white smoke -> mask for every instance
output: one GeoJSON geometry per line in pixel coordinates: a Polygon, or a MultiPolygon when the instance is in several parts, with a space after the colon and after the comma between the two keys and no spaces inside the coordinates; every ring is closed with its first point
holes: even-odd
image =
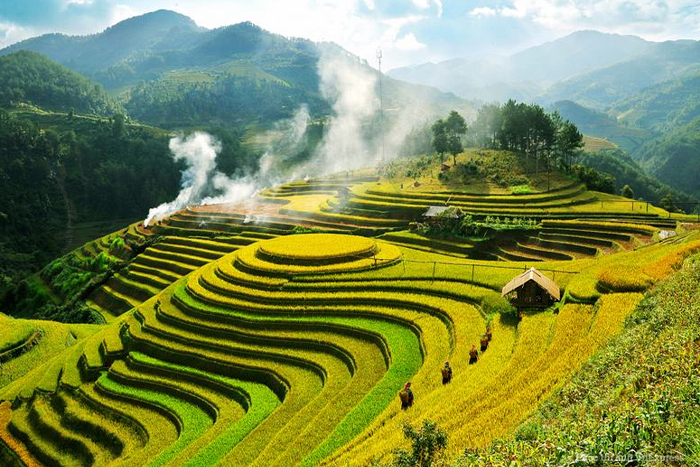
{"type": "Polygon", "coordinates": [[[292,176],[286,166],[290,158],[298,152],[306,134],[310,118],[308,106],[304,104],[295,112],[293,117],[276,123],[273,129],[266,132],[263,138],[271,142],[258,162],[259,168],[257,176],[260,184],[266,186],[271,186],[289,181],[292,176]]]}
{"type": "Polygon", "coordinates": [[[309,118],[308,108],[304,104],[291,119],[280,121],[265,135],[265,139],[271,139],[275,141],[260,159],[256,176],[248,175],[232,178],[216,169],[216,158],[221,149],[220,143],[207,133],[196,132],[186,137],[175,137],[170,140],[169,147],[175,161],[185,161],[187,168],[182,172],[181,183],[181,190],[174,200],[150,209],[144,224],[146,226],[188,206],[239,202],[253,197],[257,192],[266,187],[289,181],[280,177],[281,166],[299,145],[305,134],[309,118]]]}
{"type": "Polygon", "coordinates": [[[328,130],[318,150],[318,160],[314,163],[326,173],[331,173],[371,165],[376,156],[375,150],[365,136],[363,127],[378,109],[376,87],[378,75],[361,65],[357,58],[343,51],[335,49],[324,49],[318,63],[321,93],[332,105],[333,115],[328,124],[328,130]]]}
{"type": "Polygon", "coordinates": [[[181,190],[174,200],[150,209],[143,225],[148,226],[151,222],[159,220],[172,213],[194,204],[206,204],[224,202],[232,202],[252,196],[255,192],[253,180],[249,177],[238,180],[233,180],[216,170],[216,157],[221,148],[220,143],[210,135],[202,132],[196,132],[186,137],[175,137],[170,140],[169,147],[175,161],[184,161],[188,167],[182,172],[181,183],[181,190]],[[217,192],[218,196],[207,196],[217,192]]]}
{"type": "Polygon", "coordinates": [[[208,134],[197,132],[186,138],[175,137],[170,140],[169,147],[175,161],[184,161],[188,167],[182,172],[181,183],[182,188],[175,200],[160,205],[150,209],[143,225],[147,226],[154,220],[159,220],[171,213],[179,210],[191,204],[198,203],[207,187],[210,174],[216,167],[216,156],[221,146],[208,134]]]}
{"type": "MultiPolygon", "coordinates": [[[[187,168],[182,175],[182,188],[175,200],[151,209],[144,223],[146,226],[190,205],[240,202],[251,198],[262,189],[295,180],[375,166],[383,152],[385,161],[395,158],[407,135],[412,131],[437,115],[436,110],[425,105],[431,97],[415,95],[415,88],[407,93],[395,89],[404,108],[391,109],[398,112],[380,119],[379,75],[366,64],[338,47],[327,45],[322,48],[317,70],[320,80],[320,91],[332,108],[332,114],[326,125],[326,131],[310,160],[293,167],[290,158],[298,154],[304,143],[310,118],[308,106],[302,105],[292,118],[278,122],[268,131],[258,137],[268,146],[258,162],[258,169],[254,175],[232,178],[216,170],[216,157],[221,148],[219,143],[206,133],[197,132],[187,137],[171,138],[170,146],[174,159],[186,161],[187,168]]],[[[251,199],[251,211],[255,201],[251,199]]]]}

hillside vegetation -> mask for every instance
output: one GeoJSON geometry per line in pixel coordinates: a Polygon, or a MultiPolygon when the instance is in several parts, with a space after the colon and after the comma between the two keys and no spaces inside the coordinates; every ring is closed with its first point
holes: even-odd
{"type": "MultiPolygon", "coordinates": [[[[603,346],[614,339],[647,290],[674,273],[700,246],[697,232],[675,224],[682,217],[642,203],[592,191],[558,173],[533,173],[526,159],[506,152],[477,150],[458,155],[455,166],[444,173],[438,157],[406,159],[384,168],[381,176],[370,170],[290,183],[261,192],[253,204],[192,206],[146,228],[139,222],[81,247],[45,269],[39,276],[55,294],[68,298],[72,289],[106,323],[82,334],[36,369],[22,366],[13,381],[0,389],[0,453],[13,464],[104,465],[366,465],[374,461],[389,462],[393,448],[403,445],[401,426],[430,419],[449,435],[448,460],[510,435],[603,346]],[[534,265],[558,283],[564,300],[553,308],[516,313],[500,292],[503,284],[534,265]],[[457,214],[436,218],[433,234],[418,228],[427,207],[447,205],[457,214]],[[416,399],[409,410],[400,410],[396,392],[410,379],[416,399]],[[474,364],[469,364],[469,352],[489,326],[493,338],[474,364]],[[439,370],[448,359],[453,367],[453,383],[442,385],[439,370]],[[676,235],[661,241],[659,229],[674,230],[676,235]],[[507,166],[518,179],[504,179],[507,166]]],[[[28,320],[17,341],[39,324],[28,320]]]]}
{"type": "Polygon", "coordinates": [[[0,272],[9,275],[39,267],[74,246],[71,239],[72,229],[82,222],[103,219],[136,219],[152,205],[174,196],[178,188],[179,173],[169,154],[167,135],[151,128],[92,118],[32,111],[8,112],[0,110],[0,226],[3,253],[0,257],[0,272]],[[114,203],[114,199],[124,199],[123,203],[114,203]]]}
{"type": "MultiPolygon", "coordinates": [[[[223,126],[228,129],[248,130],[251,123],[262,124],[265,129],[280,119],[292,117],[299,107],[306,104],[315,118],[330,115],[330,104],[321,91],[320,57],[341,57],[353,63],[354,72],[365,79],[377,73],[368,64],[334,44],[313,42],[305,39],[289,38],[269,32],[249,22],[244,22],[211,30],[199,27],[189,18],[171,11],[160,10],[123,21],[98,34],[83,37],[51,34],[29,39],[0,50],[0,56],[23,50],[29,50],[40,53],[104,86],[112,95],[117,96],[130,115],[142,122],[167,128],[201,128],[205,126],[223,126]]],[[[468,103],[450,93],[386,78],[383,89],[386,108],[399,108],[421,120],[455,108],[468,112],[474,112],[468,103]]]]}
{"type": "Polygon", "coordinates": [[[44,56],[25,50],[0,57],[0,106],[4,107],[28,104],[41,107],[45,109],[64,112],[74,111],[79,113],[109,116],[122,111],[121,106],[108,96],[102,87],[79,74],[50,60],[44,56]]]}
{"type": "Polygon", "coordinates": [[[468,450],[457,465],[495,465],[516,457],[522,459],[525,465],[563,464],[585,459],[592,463],[601,462],[607,455],[609,465],[627,465],[635,460],[644,465],[696,465],[700,460],[698,434],[700,427],[697,379],[687,377],[698,371],[697,345],[700,332],[697,326],[699,313],[697,284],[700,280],[698,256],[688,260],[683,270],[660,286],[645,298],[625,321],[622,332],[598,352],[532,417],[509,439],[486,450],[468,450]]]}

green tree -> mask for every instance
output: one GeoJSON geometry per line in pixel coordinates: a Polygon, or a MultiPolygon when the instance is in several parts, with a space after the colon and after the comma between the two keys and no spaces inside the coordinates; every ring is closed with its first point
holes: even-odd
{"type": "Polygon", "coordinates": [[[660,207],[665,210],[669,212],[675,212],[679,209],[678,208],[676,204],[674,196],[671,194],[666,194],[660,201],[660,207]]]}
{"type": "Polygon", "coordinates": [[[580,153],[584,145],[583,140],[583,136],[575,125],[568,120],[561,123],[558,129],[556,142],[558,155],[562,165],[566,170],[570,172],[576,158],[580,153]]]}
{"type": "Polygon", "coordinates": [[[112,136],[115,138],[119,138],[122,136],[124,129],[124,121],[125,119],[123,115],[117,112],[112,118],[112,136]]]}
{"type": "Polygon", "coordinates": [[[432,140],[432,146],[435,151],[440,157],[442,162],[445,153],[449,151],[449,143],[446,125],[445,120],[439,119],[431,127],[433,135],[432,140]]]}
{"type": "Polygon", "coordinates": [[[447,135],[447,149],[453,156],[454,167],[457,164],[456,155],[463,151],[462,137],[466,134],[467,130],[466,120],[456,111],[454,110],[450,112],[445,124],[447,135]]]}
{"type": "Polygon", "coordinates": [[[483,147],[494,149],[498,148],[498,138],[501,131],[503,122],[501,108],[498,104],[488,104],[479,109],[476,120],[471,126],[470,131],[473,135],[476,144],[483,147]]]}
{"type": "Polygon", "coordinates": [[[620,192],[621,196],[626,197],[624,198],[634,199],[634,192],[630,186],[626,184],[627,185],[624,185],[620,192]]]}

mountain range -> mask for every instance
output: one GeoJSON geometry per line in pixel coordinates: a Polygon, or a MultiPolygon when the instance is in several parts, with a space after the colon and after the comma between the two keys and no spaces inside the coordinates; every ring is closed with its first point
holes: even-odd
{"type": "Polygon", "coordinates": [[[454,59],[438,63],[429,63],[395,69],[389,72],[389,76],[407,81],[436,87],[444,91],[451,91],[462,97],[486,102],[512,99],[538,102],[547,105],[563,99],[573,100],[591,107],[604,108],[647,87],[700,68],[700,42],[684,40],[655,43],[637,37],[603,33],[595,31],[579,31],[552,42],[533,47],[507,57],[489,57],[477,59],[454,59]]]}
{"type": "MultiPolygon", "coordinates": [[[[329,104],[320,91],[319,60],[325,54],[347,57],[364,74],[378,74],[368,64],[334,44],[285,37],[271,33],[249,22],[213,29],[200,28],[192,19],[172,11],[160,10],[123,21],[98,34],[83,36],[49,34],[19,42],[0,51],[1,56],[21,50],[30,50],[41,54],[97,82],[120,101],[129,114],[141,121],[167,128],[177,128],[206,125],[245,125],[253,121],[265,123],[291,116],[301,104],[308,104],[312,115],[329,114],[329,104]]],[[[382,83],[386,108],[417,109],[426,114],[424,120],[456,108],[469,115],[475,110],[465,101],[450,93],[385,77],[382,83]]]]}

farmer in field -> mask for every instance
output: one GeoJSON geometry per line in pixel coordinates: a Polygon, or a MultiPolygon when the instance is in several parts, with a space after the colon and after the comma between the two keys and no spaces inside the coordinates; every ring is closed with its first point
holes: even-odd
{"type": "Polygon", "coordinates": [[[490,325],[488,323],[486,327],[486,331],[485,335],[487,336],[489,342],[490,341],[492,340],[492,329],[490,325]]]}
{"type": "Polygon", "coordinates": [[[476,347],[476,345],[472,345],[471,349],[469,353],[470,357],[469,364],[474,364],[477,362],[478,356],[478,351],[476,347]]]}
{"type": "Polygon", "coordinates": [[[480,342],[480,348],[482,353],[486,351],[487,348],[489,343],[489,339],[486,333],[481,337],[480,342]]]}
{"type": "Polygon", "coordinates": [[[411,389],[411,383],[407,382],[402,390],[398,393],[401,401],[401,410],[405,410],[412,406],[414,398],[413,393],[411,389]]]}
{"type": "Polygon", "coordinates": [[[451,382],[452,374],[452,369],[449,364],[449,362],[445,362],[445,364],[443,368],[442,369],[442,383],[443,385],[447,384],[451,382]]]}

